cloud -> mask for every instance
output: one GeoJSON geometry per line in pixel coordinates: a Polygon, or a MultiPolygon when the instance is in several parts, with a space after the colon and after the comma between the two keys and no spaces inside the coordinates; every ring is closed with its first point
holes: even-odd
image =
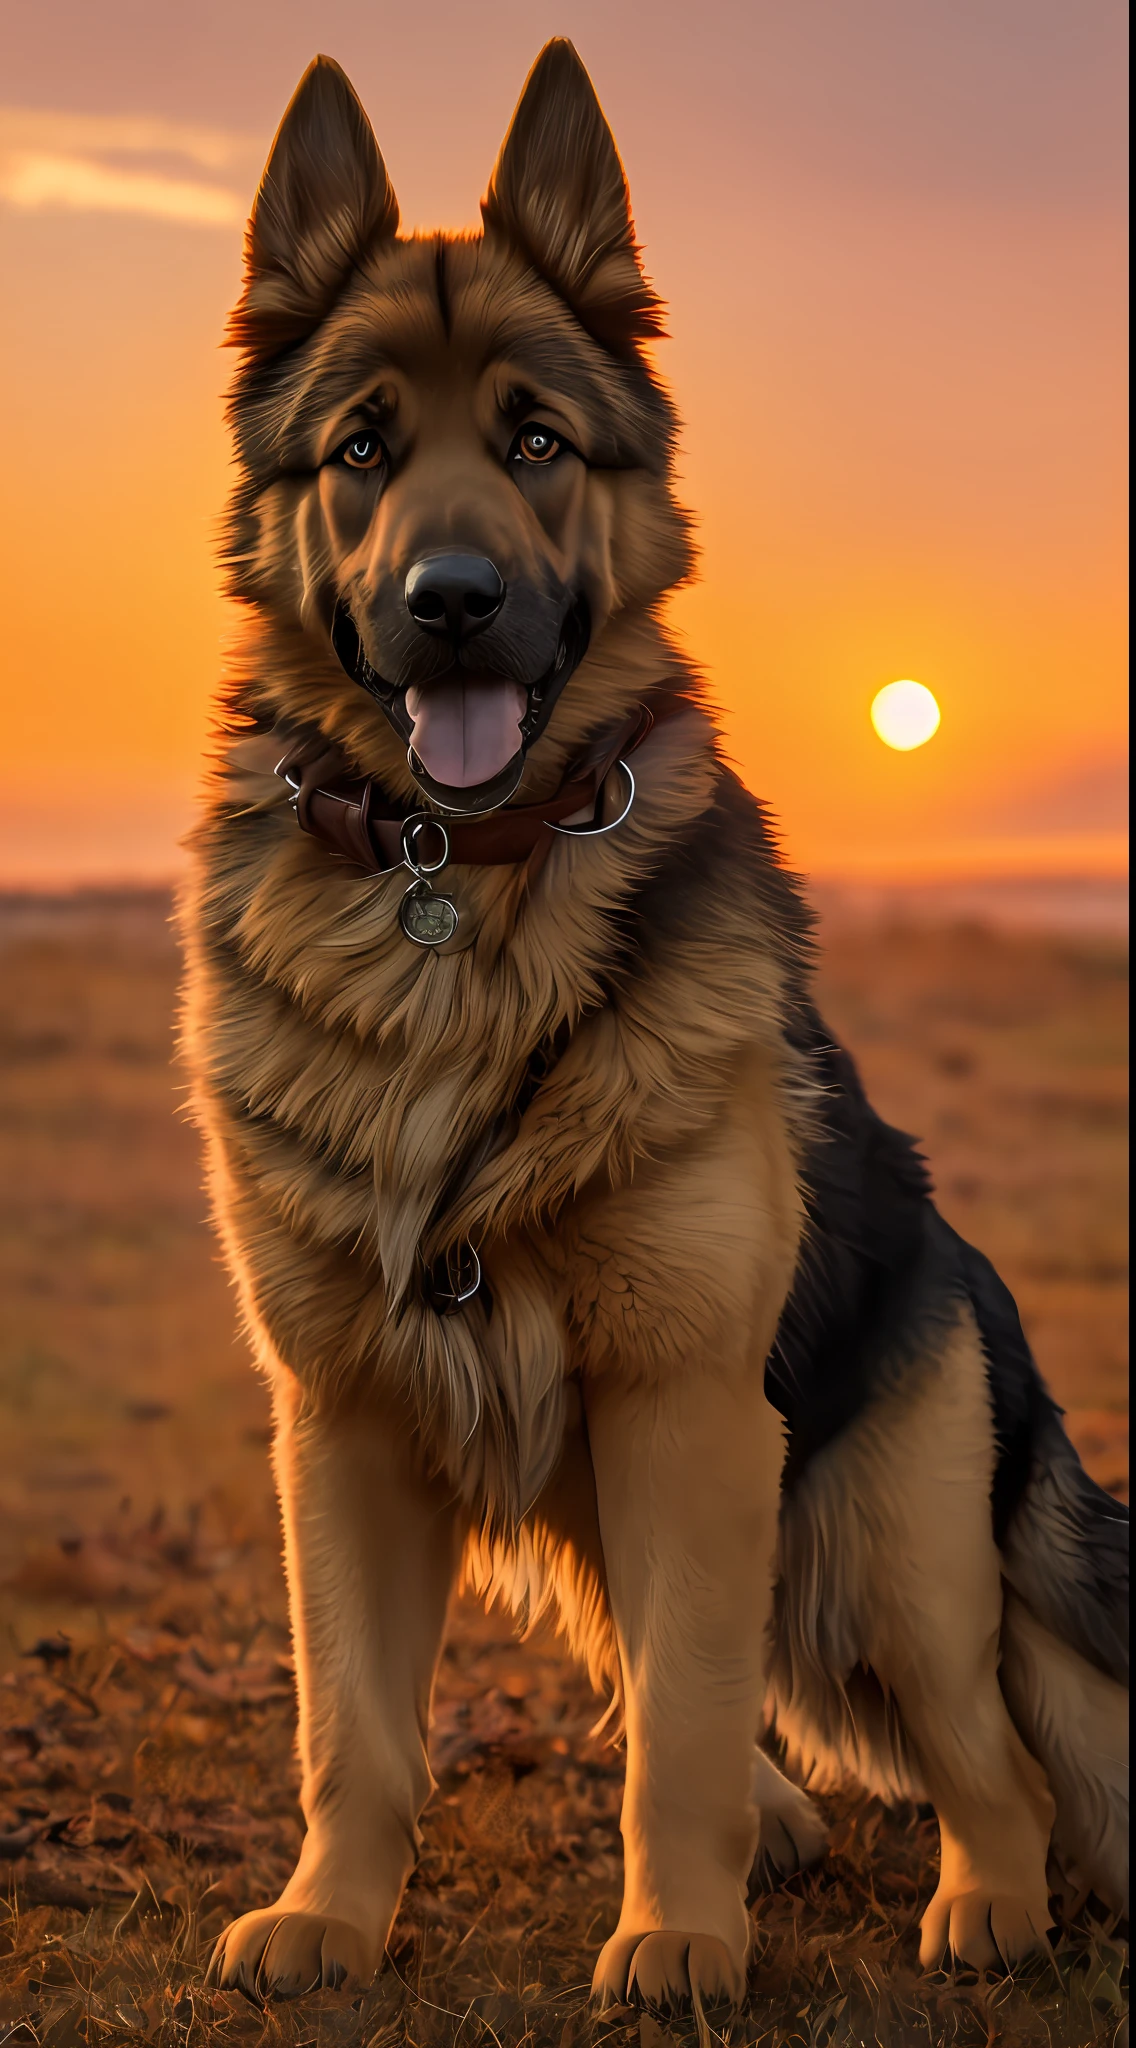
{"type": "Polygon", "coordinates": [[[23,212],[63,211],[125,214],[200,226],[235,227],[247,213],[247,201],[227,185],[185,173],[190,169],[216,172],[241,165],[247,174],[258,153],[247,137],[153,117],[79,115],[47,109],[0,108],[0,203],[23,212]]]}
{"type": "Polygon", "coordinates": [[[905,846],[847,846],[818,849],[810,864],[813,874],[831,880],[930,882],[985,877],[1111,878],[1128,873],[1128,834],[1120,829],[999,834],[980,837],[922,838],[905,846]]]}
{"type": "Polygon", "coordinates": [[[88,158],[25,152],[0,161],[0,197],[24,212],[50,209],[127,213],[205,225],[229,225],[241,222],[245,210],[237,196],[223,187],[139,171],[115,169],[88,158]]]}
{"type": "Polygon", "coordinates": [[[1127,830],[1129,814],[1129,765],[1126,752],[1118,746],[1114,751],[1087,756],[1019,782],[1007,775],[1001,787],[959,813],[966,828],[983,834],[1120,835],[1127,830]]]}

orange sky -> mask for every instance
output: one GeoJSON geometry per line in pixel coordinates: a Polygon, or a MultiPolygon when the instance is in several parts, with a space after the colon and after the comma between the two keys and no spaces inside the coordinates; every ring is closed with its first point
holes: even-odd
{"type": "Polygon", "coordinates": [[[703,540],[702,583],[677,601],[676,618],[711,679],[745,776],[775,807],[793,859],[825,873],[1115,870],[1122,855],[1125,700],[1123,75],[1126,10],[1112,0],[704,0],[704,4],[433,5],[383,9],[349,0],[213,0],[180,9],[146,0],[39,0],[0,29],[0,262],[6,286],[0,358],[3,421],[0,880],[171,871],[226,630],[209,544],[227,484],[219,397],[229,365],[216,344],[237,282],[241,219],[274,125],[307,58],[322,47],[344,62],[372,115],[408,224],[469,224],[528,63],[548,33],[570,33],[588,64],[625,156],[648,267],[670,304],[672,338],[661,355],[687,421],[682,476],[703,540]],[[872,734],[867,705],[882,683],[910,675],[932,687],[944,711],[940,734],[918,754],[889,753],[872,734]]]}

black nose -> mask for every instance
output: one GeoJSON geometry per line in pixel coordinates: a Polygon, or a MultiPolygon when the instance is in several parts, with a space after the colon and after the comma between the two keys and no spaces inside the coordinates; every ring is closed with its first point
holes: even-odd
{"type": "Polygon", "coordinates": [[[500,609],[505,596],[505,584],[491,560],[467,553],[440,553],[423,558],[411,567],[406,577],[405,600],[412,617],[425,631],[461,642],[487,627],[500,609]]]}

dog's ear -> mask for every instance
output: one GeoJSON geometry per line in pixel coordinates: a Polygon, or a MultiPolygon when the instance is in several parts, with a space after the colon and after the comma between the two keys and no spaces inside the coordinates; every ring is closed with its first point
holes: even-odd
{"type": "Polygon", "coordinates": [[[230,321],[229,341],[257,353],[272,352],[311,332],[329,309],[350,272],[373,242],[395,236],[399,218],[397,202],[369,121],[346,75],[335,61],[318,55],[307,69],[285,113],[271,149],[246,232],[244,288],[230,321]]]}
{"type": "Polygon", "coordinates": [[[587,73],[570,41],[558,38],[547,43],[529,74],[481,208],[487,236],[504,237],[562,295],[585,327],[607,345],[620,350],[661,331],[661,305],[641,269],[623,168],[612,136],[587,73]]]}

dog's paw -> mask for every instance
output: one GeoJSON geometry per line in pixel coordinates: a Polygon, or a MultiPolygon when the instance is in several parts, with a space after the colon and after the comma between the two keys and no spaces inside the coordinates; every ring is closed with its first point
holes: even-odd
{"type": "Polygon", "coordinates": [[[606,1943],[596,1964],[591,1994],[601,2009],[634,2003],[654,2014],[665,2015],[724,2006],[735,2010],[744,2000],[746,1984],[746,1957],[735,1957],[725,1942],[713,1935],[662,1930],[636,1934],[616,1934],[606,1943]]]}
{"type": "Polygon", "coordinates": [[[941,1967],[945,1961],[980,1971],[1013,1967],[1030,1956],[1048,1949],[1047,1929],[1050,1919],[1047,1903],[1039,1900],[1032,1905],[1020,1897],[974,1891],[944,1895],[941,1886],[934,1896],[921,1922],[920,1962],[926,1970],[941,1967]]]}
{"type": "Polygon", "coordinates": [[[804,1794],[798,1794],[800,1804],[787,1809],[762,1808],[759,1842],[750,1877],[751,1888],[755,1890],[771,1890],[799,1872],[811,1867],[825,1855],[828,1844],[828,1832],[824,1820],[804,1794]]]}
{"type": "Polygon", "coordinates": [[[270,1999],[296,1998],[323,1988],[337,1989],[352,1983],[365,1984],[372,1978],[378,1959],[366,1938],[350,1923],[315,1913],[291,1911],[278,1907],[247,1913],[224,1929],[214,1949],[205,1982],[216,1989],[237,1991],[258,2005],[270,1999]]]}
{"type": "Polygon", "coordinates": [[[759,1751],[755,1768],[754,1794],[760,1809],[759,1843],[749,1878],[749,1893],[772,1890],[794,1874],[812,1866],[826,1853],[828,1837],[826,1824],[809,1796],[779,1772],[767,1757],[759,1751]]]}

